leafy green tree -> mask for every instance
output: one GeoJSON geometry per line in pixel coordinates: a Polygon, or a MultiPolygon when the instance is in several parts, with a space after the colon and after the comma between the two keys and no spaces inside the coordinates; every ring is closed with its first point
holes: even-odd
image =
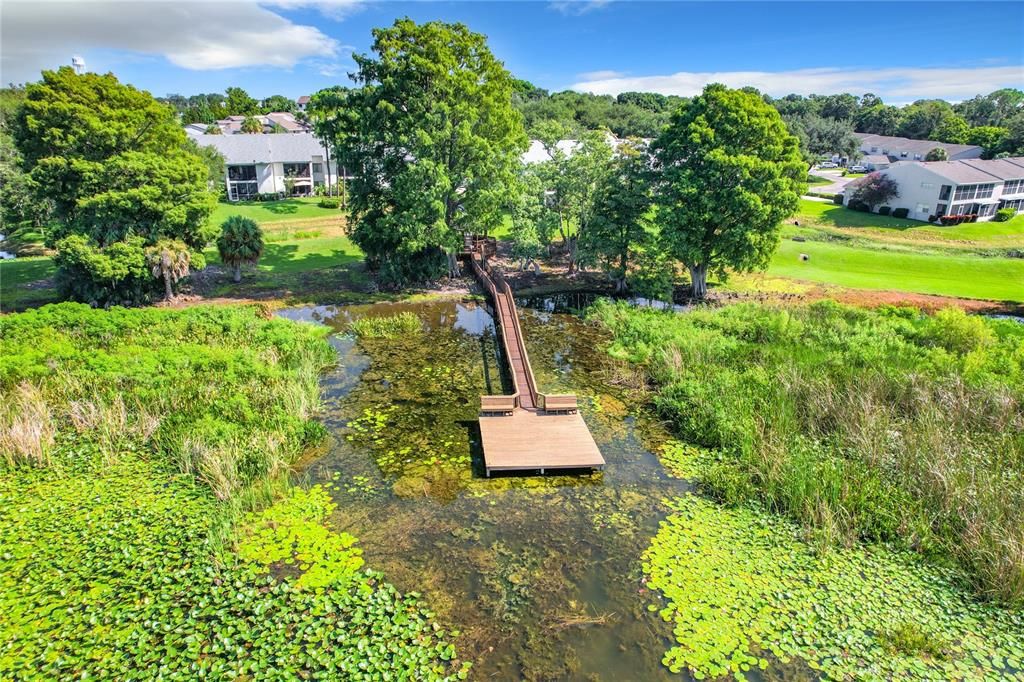
{"type": "Polygon", "coordinates": [[[930,150],[926,155],[924,159],[926,161],[943,161],[948,160],[948,153],[943,147],[937,147],[930,150]]]}
{"type": "Polygon", "coordinates": [[[954,144],[962,144],[966,143],[969,133],[969,127],[967,121],[961,116],[955,114],[944,119],[933,132],[934,139],[943,142],[954,144]]]}
{"type": "Polygon", "coordinates": [[[686,266],[690,273],[693,297],[700,299],[706,297],[708,272],[725,276],[727,269],[749,271],[766,266],[780,239],[780,222],[796,210],[800,194],[805,188],[806,173],[797,138],[789,133],[778,111],[757,96],[713,84],[673,115],[670,125],[654,143],[656,166],[655,193],[661,237],[672,256],[686,266]]]}
{"type": "Polygon", "coordinates": [[[953,106],[954,110],[966,119],[969,124],[974,127],[987,126],[1005,127],[1009,119],[1024,110],[1024,91],[1014,88],[1004,88],[985,95],[979,95],[971,99],[959,103],[953,106]]]}
{"type": "Polygon", "coordinates": [[[403,18],[389,28],[374,30],[373,56],[357,55],[356,81],[363,86],[344,96],[349,109],[334,144],[341,162],[352,174],[349,204],[353,224],[352,239],[365,251],[370,267],[380,270],[382,279],[396,283],[432,278],[447,271],[450,276],[460,275],[457,258],[464,232],[487,232],[501,224],[527,142],[520,115],[511,104],[515,81],[489,50],[484,36],[469,31],[464,25],[433,22],[420,25],[403,18]]]}
{"type": "Polygon", "coordinates": [[[671,303],[673,299],[675,276],[675,264],[670,254],[652,239],[639,250],[636,259],[636,267],[629,272],[627,276],[628,287],[634,295],[653,301],[671,303]]]}
{"type": "Polygon", "coordinates": [[[984,151],[982,158],[991,159],[1002,150],[1005,141],[1009,134],[1009,130],[1007,128],[995,126],[977,126],[970,129],[967,136],[967,143],[983,147],[984,151]]]}
{"type": "Polygon", "coordinates": [[[293,100],[282,95],[272,95],[264,100],[262,104],[262,113],[283,112],[293,112],[296,108],[296,102],[293,100]]]}
{"type": "Polygon", "coordinates": [[[860,140],[854,135],[852,126],[847,120],[835,120],[811,114],[796,118],[786,118],[787,125],[792,133],[798,137],[805,162],[810,168],[821,156],[836,154],[849,159],[856,156],[860,147],[860,140]]]}
{"type": "Polygon", "coordinates": [[[24,223],[29,223],[36,227],[41,228],[47,224],[53,209],[53,202],[40,196],[31,177],[24,172],[22,158],[14,143],[11,133],[11,128],[18,109],[25,99],[25,87],[12,86],[0,89],[0,223],[8,234],[17,226],[24,223]]]}
{"type": "Polygon", "coordinates": [[[611,170],[613,151],[604,134],[598,131],[589,131],[581,136],[571,154],[559,161],[559,187],[564,198],[563,209],[568,218],[562,225],[563,241],[568,245],[568,274],[574,274],[579,266],[577,254],[579,240],[587,231],[593,215],[600,187],[611,170]],[[575,231],[570,231],[574,225],[575,231]]]}
{"type": "Polygon", "coordinates": [[[252,116],[260,113],[259,102],[253,98],[243,89],[239,87],[228,87],[225,92],[226,95],[223,106],[226,115],[243,116],[252,116]]]}
{"type": "Polygon", "coordinates": [[[541,167],[538,165],[524,167],[519,176],[520,189],[513,194],[513,202],[509,209],[511,222],[510,237],[512,244],[512,257],[520,262],[520,270],[533,266],[535,272],[539,270],[538,259],[549,246],[558,226],[559,217],[548,202],[541,167]]]}
{"type": "Polygon", "coordinates": [[[1007,155],[1008,156],[1024,156],[1024,112],[1021,112],[1008,119],[1006,125],[1008,132],[1001,146],[1001,148],[997,156],[1007,155]]]}
{"type": "Polygon", "coordinates": [[[218,125],[211,123],[206,128],[204,132],[205,134],[214,135],[219,135],[223,134],[223,129],[218,125]]]}
{"type": "Polygon", "coordinates": [[[646,144],[636,138],[620,145],[610,172],[604,176],[596,194],[593,218],[582,236],[580,249],[586,260],[599,262],[605,272],[615,284],[617,294],[626,291],[630,261],[648,240],[648,227],[646,218],[651,206],[648,171],[648,156],[646,144]]]}
{"type": "MultiPolygon", "coordinates": [[[[187,276],[193,264],[193,255],[186,244],[180,240],[162,239],[145,250],[147,264],[151,270],[152,276],[157,279],[163,281],[165,290],[165,301],[171,302],[175,298],[174,287],[178,281],[187,276]]],[[[196,263],[197,267],[201,267],[201,263],[196,263]]]]}
{"type": "Polygon", "coordinates": [[[857,132],[891,136],[896,136],[899,132],[903,118],[903,111],[898,107],[879,104],[866,108],[862,108],[854,118],[854,126],[857,132]]]}
{"type": "Polygon", "coordinates": [[[859,99],[852,94],[846,93],[841,94],[825,96],[821,104],[820,113],[823,118],[830,119],[837,121],[848,121],[852,120],[859,110],[859,99]]]}
{"type": "Polygon", "coordinates": [[[903,108],[898,135],[912,139],[925,140],[936,139],[936,133],[946,120],[956,116],[950,104],[942,100],[919,100],[903,108]]]}
{"type": "Polygon", "coordinates": [[[207,174],[207,187],[212,192],[222,192],[225,186],[226,159],[214,146],[199,145],[193,138],[186,138],[185,145],[186,151],[200,159],[205,167],[207,174]]]}
{"type": "Polygon", "coordinates": [[[262,230],[254,220],[238,215],[234,215],[226,219],[221,226],[221,233],[217,240],[217,247],[222,262],[233,270],[233,280],[237,283],[241,281],[241,266],[246,265],[255,266],[262,255],[264,248],[264,243],[262,230]]]}
{"type": "MultiPolygon", "coordinates": [[[[326,148],[329,155],[339,160],[339,151],[335,145],[339,139],[343,139],[345,130],[356,129],[356,112],[349,104],[350,89],[342,86],[333,86],[314,93],[310,98],[305,114],[316,136],[326,148]]],[[[342,208],[347,207],[347,197],[345,191],[345,179],[348,170],[339,162],[340,186],[342,193],[342,208]]],[[[333,195],[334,187],[329,183],[326,188],[328,196],[333,195]]]]}
{"type": "Polygon", "coordinates": [[[252,134],[259,134],[263,132],[263,124],[256,118],[252,116],[247,116],[242,122],[240,126],[241,133],[252,134]]]}
{"type": "Polygon", "coordinates": [[[89,304],[94,307],[108,307],[114,305],[137,305],[149,302],[152,298],[155,283],[148,266],[144,242],[141,237],[133,236],[105,247],[98,247],[94,241],[83,235],[71,235],[57,242],[54,260],[57,270],[55,280],[57,288],[63,297],[89,304]]]}

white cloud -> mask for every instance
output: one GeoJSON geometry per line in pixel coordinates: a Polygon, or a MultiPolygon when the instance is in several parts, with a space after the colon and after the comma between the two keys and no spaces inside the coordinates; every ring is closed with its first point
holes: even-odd
{"type": "Polygon", "coordinates": [[[595,70],[597,71],[586,72],[578,74],[576,77],[583,81],[600,81],[625,78],[626,74],[623,72],[612,70],[595,70]]]}
{"type": "Polygon", "coordinates": [[[888,102],[906,102],[924,98],[965,99],[1003,87],[1020,87],[1024,82],[1024,66],[1014,65],[952,68],[909,68],[853,69],[827,67],[784,71],[680,72],[663,76],[583,78],[570,87],[579,91],[613,95],[628,91],[643,91],[686,96],[698,95],[708,83],[718,82],[733,88],[752,86],[774,97],[793,93],[805,95],[850,92],[854,94],[875,93],[888,102]]]}
{"type": "Polygon", "coordinates": [[[553,0],[549,3],[548,7],[564,15],[579,16],[604,7],[612,2],[612,0],[553,0]]]}
{"type": "MultiPolygon", "coordinates": [[[[313,26],[298,24],[251,0],[200,2],[186,0],[145,2],[139,1],[94,0],[86,2],[3,0],[0,33],[0,69],[4,83],[38,80],[40,70],[68,63],[72,54],[87,53],[92,50],[121,50],[136,54],[161,56],[176,65],[193,71],[253,66],[290,68],[309,58],[334,59],[341,48],[338,42],[313,26]]],[[[318,9],[351,10],[355,2],[303,2],[299,0],[276,0],[276,5],[288,4],[292,7],[316,5],[318,9]]]]}

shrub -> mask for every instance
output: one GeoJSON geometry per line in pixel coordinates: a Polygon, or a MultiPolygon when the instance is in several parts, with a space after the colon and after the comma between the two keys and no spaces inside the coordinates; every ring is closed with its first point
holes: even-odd
{"type": "Polygon", "coordinates": [[[880,206],[877,212],[881,215],[889,215],[891,211],[892,210],[890,206],[880,206]]]}
{"type": "Polygon", "coordinates": [[[892,216],[896,218],[902,218],[900,219],[907,218],[909,213],[909,209],[900,207],[902,208],[897,208],[892,210],[892,216]]]}
{"type": "Polygon", "coordinates": [[[866,203],[862,201],[855,199],[851,199],[847,204],[848,208],[855,211],[866,212],[870,212],[870,206],[866,203]]]}
{"type": "Polygon", "coordinates": [[[260,193],[256,195],[255,200],[259,202],[269,202],[281,200],[284,196],[280,193],[260,193]]]}
{"type": "Polygon", "coordinates": [[[340,208],[341,202],[340,198],[336,197],[322,197],[318,202],[318,206],[322,208],[331,209],[336,209],[340,208]]]}
{"type": "Polygon", "coordinates": [[[936,215],[933,214],[928,216],[927,221],[930,223],[934,223],[938,219],[936,215]]]}
{"type": "Polygon", "coordinates": [[[84,303],[94,307],[108,307],[114,305],[133,306],[151,302],[157,282],[151,276],[143,241],[141,237],[132,237],[103,248],[99,247],[90,239],[81,235],[71,235],[57,242],[54,262],[57,268],[56,285],[59,292],[65,298],[84,303]]]}
{"type": "Polygon", "coordinates": [[[844,201],[844,195],[842,194],[836,194],[833,198],[833,200],[834,204],[839,205],[843,205],[844,201]]]}
{"type": "Polygon", "coordinates": [[[1016,210],[1007,206],[1006,208],[1002,208],[996,211],[995,215],[993,220],[997,222],[1005,222],[1011,220],[1016,214],[1016,210]]]}
{"type": "Polygon", "coordinates": [[[416,333],[422,331],[422,323],[416,315],[410,312],[403,312],[393,316],[383,317],[362,317],[351,324],[350,330],[359,337],[374,338],[385,338],[389,339],[416,333]]]}
{"type": "Polygon", "coordinates": [[[849,188],[853,190],[852,199],[865,203],[870,207],[878,205],[900,196],[898,184],[886,174],[875,171],[850,183],[849,188]]]}

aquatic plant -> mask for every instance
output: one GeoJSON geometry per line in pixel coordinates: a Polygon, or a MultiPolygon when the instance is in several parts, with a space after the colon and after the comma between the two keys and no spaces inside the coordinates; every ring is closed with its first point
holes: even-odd
{"type": "Polygon", "coordinates": [[[712,462],[700,479],[706,491],[732,504],[756,499],[799,520],[822,545],[848,545],[862,540],[900,543],[941,564],[958,563],[982,596],[1024,606],[1024,326],[1008,321],[990,320],[951,309],[930,316],[909,308],[867,310],[824,302],[805,306],[776,307],[747,304],[675,314],[604,303],[595,304],[592,315],[613,331],[612,356],[643,366],[659,387],[653,401],[684,443],[700,448],[712,462]]]}
{"type": "Polygon", "coordinates": [[[698,679],[731,675],[742,680],[750,669],[768,667],[773,660],[801,659],[830,679],[888,679],[909,677],[932,679],[1024,679],[1024,615],[974,601],[957,588],[956,574],[921,565],[913,556],[879,549],[841,548],[818,555],[799,539],[799,527],[755,507],[725,508],[699,496],[691,495],[667,501],[672,511],[642,558],[648,586],[664,595],[664,604],[649,607],[672,625],[676,643],[662,661],[673,673],[687,669],[698,679]]]}
{"type": "MultiPolygon", "coordinates": [[[[217,555],[210,536],[223,518],[225,505],[188,478],[132,452],[124,452],[107,467],[86,471],[22,468],[0,477],[0,629],[0,668],[5,679],[131,679],[142,670],[169,680],[220,679],[274,680],[288,678],[464,680],[469,669],[456,660],[452,640],[457,634],[440,628],[416,595],[400,593],[375,572],[354,570],[358,550],[347,537],[316,525],[331,506],[322,490],[294,491],[264,513],[250,516],[240,559],[217,555]],[[297,561],[269,575],[266,564],[290,553],[297,561]],[[265,534],[274,525],[288,529],[283,533],[265,534]]],[[[97,455],[87,442],[55,454],[64,462],[76,455],[91,461],[97,455]]]]}
{"type": "Polygon", "coordinates": [[[355,335],[361,338],[377,338],[390,339],[420,332],[423,328],[421,320],[414,314],[408,311],[404,311],[395,315],[382,317],[363,317],[352,322],[349,328],[355,335]]]}

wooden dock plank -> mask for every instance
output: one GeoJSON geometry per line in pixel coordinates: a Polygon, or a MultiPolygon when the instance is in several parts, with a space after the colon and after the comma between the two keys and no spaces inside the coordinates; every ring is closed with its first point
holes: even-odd
{"type": "Polygon", "coordinates": [[[605,462],[587,426],[579,414],[546,414],[532,410],[518,409],[510,416],[481,416],[479,420],[486,467],[487,471],[530,470],[568,468],[602,468],[605,462]]]}

